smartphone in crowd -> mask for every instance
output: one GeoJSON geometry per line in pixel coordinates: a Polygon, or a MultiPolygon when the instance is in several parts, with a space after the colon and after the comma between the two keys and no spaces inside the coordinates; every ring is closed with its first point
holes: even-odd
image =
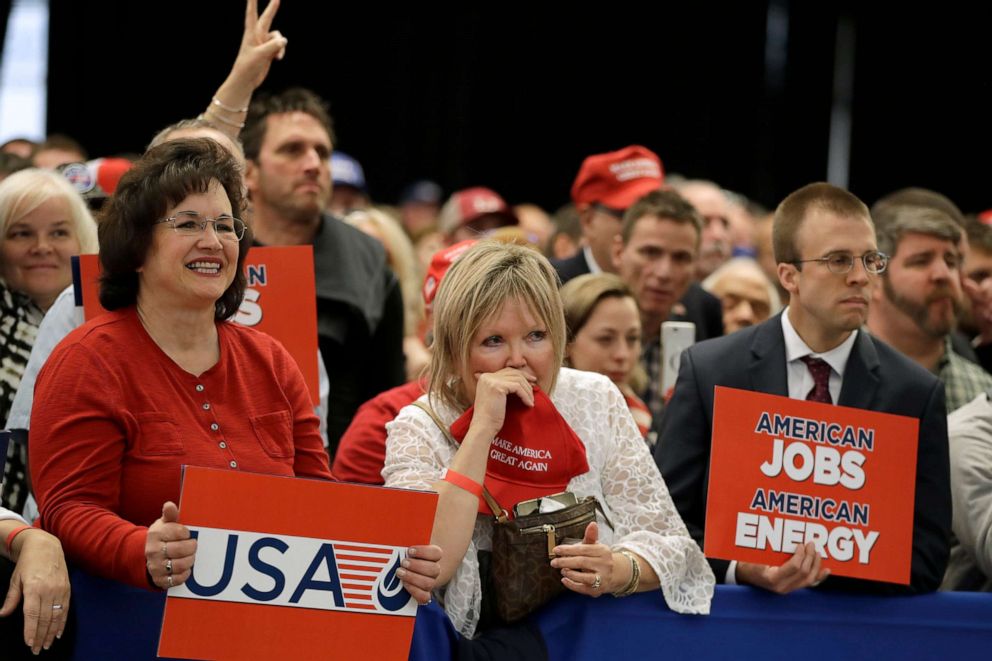
{"type": "Polygon", "coordinates": [[[691,322],[679,321],[666,321],[662,323],[661,336],[662,349],[661,392],[666,401],[670,396],[678,375],[681,355],[683,351],[693,345],[695,341],[695,324],[691,322]]]}

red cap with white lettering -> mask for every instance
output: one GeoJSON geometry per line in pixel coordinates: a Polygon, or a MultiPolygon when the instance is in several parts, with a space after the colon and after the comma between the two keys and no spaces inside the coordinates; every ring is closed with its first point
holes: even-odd
{"type": "Polygon", "coordinates": [[[616,151],[588,156],[583,163],[570,191],[574,204],[600,204],[618,211],[624,211],[645,194],[662,188],[664,175],[660,158],[652,151],[642,146],[632,145],[616,151]]]}
{"type": "MultiPolygon", "coordinates": [[[[528,407],[515,395],[508,396],[504,424],[491,445],[484,484],[496,501],[512,515],[513,506],[523,501],[561,492],[565,489],[572,478],[588,472],[589,467],[584,444],[557,410],[548,396],[535,385],[534,389],[535,407],[528,407]]],[[[451,434],[460,443],[468,432],[474,410],[474,406],[451,425],[451,434]]],[[[484,499],[479,498],[479,514],[493,514],[484,499]]]]}

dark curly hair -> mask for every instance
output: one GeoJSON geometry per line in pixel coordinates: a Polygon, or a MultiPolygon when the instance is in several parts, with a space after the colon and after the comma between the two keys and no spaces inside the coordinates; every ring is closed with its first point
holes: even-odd
{"type": "MultiPolygon", "coordinates": [[[[212,180],[216,180],[224,188],[235,216],[243,216],[245,208],[242,177],[239,166],[230,153],[213,140],[200,138],[169,141],[148,150],[120,180],[114,194],[105,206],[100,216],[98,232],[102,270],[99,299],[103,307],[111,311],[136,304],[139,287],[138,270],[144,263],[152,243],[155,224],[168,210],[192,194],[206,193],[212,180]]],[[[253,238],[249,227],[240,241],[235,279],[216,303],[215,318],[220,321],[231,317],[238,309],[245,293],[246,283],[243,265],[253,238]]]]}

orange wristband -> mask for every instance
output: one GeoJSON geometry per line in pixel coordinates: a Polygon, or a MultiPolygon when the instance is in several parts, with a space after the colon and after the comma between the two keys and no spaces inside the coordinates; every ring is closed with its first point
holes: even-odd
{"type": "Polygon", "coordinates": [[[32,526],[28,525],[21,525],[11,531],[8,535],[6,539],[6,548],[8,553],[8,557],[12,555],[12,544],[16,536],[23,532],[32,528],[32,526]]]}
{"type": "Polygon", "coordinates": [[[480,499],[483,494],[483,488],[481,484],[464,475],[449,468],[445,470],[442,480],[450,483],[474,495],[480,499]]]}

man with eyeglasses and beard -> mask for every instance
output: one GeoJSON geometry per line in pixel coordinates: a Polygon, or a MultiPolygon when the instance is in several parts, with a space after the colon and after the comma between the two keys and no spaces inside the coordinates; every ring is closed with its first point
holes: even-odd
{"type": "Polygon", "coordinates": [[[960,356],[952,349],[951,336],[961,312],[962,298],[961,268],[962,260],[961,242],[963,230],[946,212],[937,208],[920,205],[903,204],[899,205],[879,205],[874,216],[880,249],[891,256],[889,266],[879,279],[881,285],[874,290],[868,328],[873,335],[887,342],[936,375],[945,385],[947,412],[954,411],[992,387],[992,377],[978,365],[960,356]]]}
{"type": "Polygon", "coordinates": [[[683,353],[678,380],[662,421],[655,457],[676,505],[695,540],[703,544],[715,386],[723,386],[912,417],[919,420],[910,585],[901,585],[828,575],[812,543],[800,546],[789,560],[778,566],[710,559],[718,581],[750,584],[782,594],[825,582],[833,589],[888,594],[928,593],[939,586],[947,561],[951,511],[948,471],[948,446],[943,386],[934,375],[863,330],[875,282],[886,269],[888,258],[877,249],[874,226],[866,206],[849,192],[825,183],[807,185],[786,197],[775,212],[773,238],[779,280],[789,295],[789,305],[782,313],[765,322],[724,337],[698,344],[683,353]]]}

